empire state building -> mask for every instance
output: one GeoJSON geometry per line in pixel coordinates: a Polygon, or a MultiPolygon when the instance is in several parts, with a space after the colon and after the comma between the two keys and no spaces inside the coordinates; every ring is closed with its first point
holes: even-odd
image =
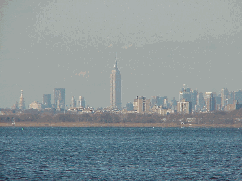
{"type": "Polygon", "coordinates": [[[110,87],[111,85],[110,92],[110,103],[112,108],[119,108],[117,109],[121,110],[121,75],[119,70],[117,66],[117,59],[114,66],[114,67],[110,76],[111,80],[110,81],[110,87]]]}

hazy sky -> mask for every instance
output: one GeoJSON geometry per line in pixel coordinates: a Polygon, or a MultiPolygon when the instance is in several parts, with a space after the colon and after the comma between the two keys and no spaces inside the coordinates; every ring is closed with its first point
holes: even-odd
{"type": "Polygon", "coordinates": [[[42,94],[52,93],[52,104],[53,102],[53,88],[66,88],[66,104],[70,106],[71,96],[84,96],[88,105],[95,107],[105,107],[110,105],[110,74],[115,61],[116,51],[118,56],[118,64],[122,77],[122,101],[123,107],[128,102],[133,100],[137,95],[149,97],[155,95],[166,96],[170,99],[174,97],[178,98],[178,93],[184,83],[193,89],[198,89],[199,92],[212,91],[220,92],[221,88],[226,87],[230,90],[242,89],[242,61],[241,57],[242,39],[242,2],[238,0],[152,0],[115,1],[91,0],[86,1],[74,0],[43,0],[39,1],[27,0],[0,0],[0,108],[11,107],[20,98],[20,90],[23,88],[26,107],[33,101],[42,102],[42,94]]]}

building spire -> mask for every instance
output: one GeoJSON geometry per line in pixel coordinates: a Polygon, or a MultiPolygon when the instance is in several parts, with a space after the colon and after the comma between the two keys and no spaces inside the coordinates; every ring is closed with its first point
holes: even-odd
{"type": "Polygon", "coordinates": [[[117,51],[116,54],[116,58],[114,66],[114,68],[118,69],[116,68],[118,68],[117,65],[117,51]]]}

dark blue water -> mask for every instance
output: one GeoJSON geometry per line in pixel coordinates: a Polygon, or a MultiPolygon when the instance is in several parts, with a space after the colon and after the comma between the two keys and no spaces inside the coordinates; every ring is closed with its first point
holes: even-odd
{"type": "Polygon", "coordinates": [[[179,179],[190,180],[207,180],[211,179],[224,180],[242,180],[242,130],[229,128],[23,128],[0,128],[0,180],[12,180],[16,179],[31,180],[90,180],[94,179],[101,180],[175,180],[179,179]]]}

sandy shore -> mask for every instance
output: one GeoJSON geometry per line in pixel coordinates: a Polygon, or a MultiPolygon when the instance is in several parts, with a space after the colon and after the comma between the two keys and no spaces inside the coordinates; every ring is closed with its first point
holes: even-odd
{"type": "MultiPolygon", "coordinates": [[[[80,122],[57,122],[53,123],[45,122],[16,122],[15,125],[15,127],[225,127],[238,128],[242,128],[242,125],[240,124],[183,124],[182,126],[172,123],[100,123],[80,122]]],[[[0,123],[0,127],[11,127],[13,126],[12,123],[0,123]]]]}

